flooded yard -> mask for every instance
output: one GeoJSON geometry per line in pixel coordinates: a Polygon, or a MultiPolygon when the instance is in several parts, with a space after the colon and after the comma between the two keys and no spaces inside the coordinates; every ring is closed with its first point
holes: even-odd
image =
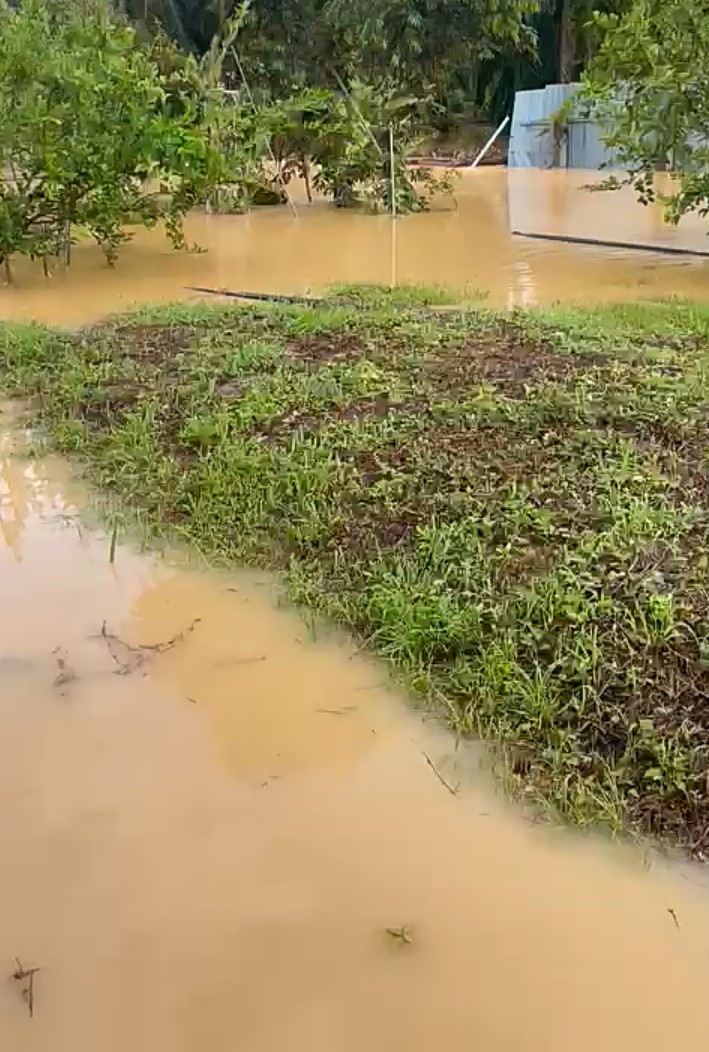
{"type": "Polygon", "coordinates": [[[219,1050],[346,1050],[478,1045],[489,1050],[704,1049],[709,1035],[703,1000],[709,963],[709,901],[693,880],[644,867],[640,858],[537,829],[509,814],[478,771],[477,757],[410,711],[385,685],[385,676],[345,643],[313,639],[303,622],[276,607],[269,579],[207,573],[119,548],[114,565],[107,560],[108,538],[79,526],[80,496],[58,463],[26,461],[5,430],[1,466],[0,835],[5,863],[0,872],[0,1039],[6,1048],[52,1052],[219,1050]],[[34,975],[32,1019],[13,971],[15,957],[34,975]],[[176,638],[178,643],[125,671],[126,655],[176,638]]]}
{"type": "MultiPolygon", "coordinates": [[[[668,868],[642,851],[532,824],[493,792],[483,750],[462,743],[412,707],[359,648],[284,608],[271,576],[207,569],[179,555],[142,554],[120,543],[111,561],[111,538],[93,523],[87,495],[60,460],[29,458],[17,406],[0,405],[0,1035],[0,1047],[17,1052],[386,1052],[470,1047],[490,1052],[706,1051],[709,1025],[704,1007],[709,969],[709,898],[702,868],[668,868]]],[[[704,294],[709,263],[513,240],[508,215],[516,228],[675,242],[704,248],[699,226],[668,232],[651,211],[625,213],[619,197],[581,196],[580,180],[551,173],[485,172],[464,174],[456,213],[434,213],[397,222],[303,206],[297,220],[284,210],[241,217],[194,217],[188,234],[210,250],[207,254],[170,255],[157,234],[141,234],[110,273],[90,246],[79,246],[71,272],[45,282],[38,266],[17,267],[17,287],[0,291],[0,314],[72,326],[137,302],[186,298],[186,284],[291,292],[316,291],[333,282],[440,282],[480,287],[500,304],[704,294]]]]}
{"type": "Polygon", "coordinates": [[[591,193],[584,187],[599,180],[598,173],[493,169],[462,172],[456,191],[457,206],[397,221],[337,210],[319,201],[310,207],[295,188],[297,217],[287,208],[257,210],[246,216],[192,215],[186,225],[187,240],[207,251],[188,254],[172,253],[160,231],[140,231],[131,245],[122,250],[115,272],[108,270],[98,249],[89,243],[74,247],[71,270],[44,280],[40,263],[17,263],[15,288],[0,288],[0,317],[41,320],[68,325],[139,303],[195,298],[185,287],[192,285],[250,291],[316,292],[333,283],[440,283],[481,290],[495,306],[547,304],[558,300],[592,302],[677,295],[704,298],[708,294],[709,259],[652,254],[513,238],[511,231],[537,232],[709,250],[703,221],[689,216],[677,230],[664,224],[659,207],[642,208],[631,192],[591,193]]]}

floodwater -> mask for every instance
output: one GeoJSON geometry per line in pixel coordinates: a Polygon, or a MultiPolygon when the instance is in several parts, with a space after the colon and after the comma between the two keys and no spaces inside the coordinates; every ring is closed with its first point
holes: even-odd
{"type": "Polygon", "coordinates": [[[381,670],[344,641],[324,638],[276,603],[269,578],[219,573],[120,547],[111,565],[107,536],[81,523],[82,495],[59,462],[27,460],[17,446],[17,422],[5,411],[0,452],[0,1048],[21,1052],[381,1052],[477,1047],[488,1052],[665,1052],[667,1048],[707,1052],[709,1022],[705,1009],[709,967],[709,893],[698,870],[672,873],[632,851],[532,825],[510,811],[491,789],[475,749],[459,748],[444,731],[403,704],[381,670]],[[33,967],[31,1011],[27,974],[33,967]]]}
{"type": "Polygon", "coordinates": [[[16,265],[16,288],[0,288],[0,317],[74,325],[93,315],[125,309],[133,304],[195,298],[186,286],[303,294],[320,291],[332,283],[439,283],[487,292],[491,304],[502,306],[547,304],[558,300],[588,302],[680,295],[705,299],[709,294],[709,259],[535,241],[512,236],[511,230],[567,235],[709,251],[706,221],[688,216],[677,229],[665,224],[659,207],[642,208],[631,192],[591,193],[585,187],[600,181],[599,173],[490,169],[463,172],[457,185],[455,210],[440,201],[431,213],[397,220],[335,210],[323,202],[305,203],[297,186],[294,190],[297,216],[288,208],[258,210],[246,216],[192,215],[186,225],[188,240],[206,252],[173,254],[160,231],[140,232],[130,246],[123,249],[115,271],[108,270],[98,249],[88,243],[75,247],[69,274],[58,272],[47,282],[38,263],[16,265]]]}
{"type": "MultiPolygon", "coordinates": [[[[1,406],[0,437],[0,1048],[20,1052],[420,1052],[471,1047],[489,1052],[697,1052],[709,1046],[709,881],[699,869],[671,870],[635,850],[532,825],[493,793],[479,748],[459,747],[437,723],[412,710],[389,684],[385,672],[344,639],[330,638],[278,604],[273,580],[263,575],[210,572],[181,558],[142,554],[125,544],[110,563],[108,537],[91,524],[84,493],[60,461],[27,459],[15,409],[1,406]]],[[[97,267],[93,249],[79,248],[71,274],[45,283],[32,268],[18,271],[18,287],[0,293],[4,314],[73,324],[140,299],[176,298],[185,282],[300,291],[336,280],[386,280],[385,265],[371,246],[392,237],[389,221],[313,210],[297,221],[284,213],[192,221],[212,242],[210,255],[162,256],[152,235],[139,238],[114,273],[97,267]]],[[[506,233],[505,173],[484,173],[462,198],[460,214],[423,216],[396,225],[399,279],[498,283],[495,296],[574,294],[606,278],[599,294],[667,289],[673,279],[700,282],[704,268],[651,261],[654,286],[638,286],[645,260],[512,243],[506,233]],[[514,284],[524,258],[528,284],[514,284]]],[[[544,180],[528,179],[548,205],[544,180]]],[[[571,221],[558,203],[557,222],[571,221]]]]}

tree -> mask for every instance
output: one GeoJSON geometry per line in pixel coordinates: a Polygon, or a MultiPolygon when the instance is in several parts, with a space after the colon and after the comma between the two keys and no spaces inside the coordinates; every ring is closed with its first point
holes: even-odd
{"type": "Polygon", "coordinates": [[[63,252],[68,262],[72,226],[85,227],[99,242],[111,263],[121,242],[127,239],[126,222],[152,224],[165,217],[173,242],[181,244],[181,217],[221,175],[222,158],[209,142],[190,107],[178,115],[168,112],[164,82],[155,64],[136,43],[133,30],[116,22],[104,0],[24,0],[15,8],[0,0],[0,163],[7,177],[0,187],[0,259],[9,267],[9,258],[15,251],[43,258],[63,252]],[[167,183],[170,192],[166,199],[146,188],[149,181],[167,183]]]}
{"type": "Polygon", "coordinates": [[[563,83],[569,83],[575,80],[591,59],[599,46],[602,23],[597,15],[622,14],[628,9],[631,0],[540,0],[540,12],[535,24],[540,40],[540,50],[546,52],[551,45],[554,55],[554,71],[551,80],[563,83]]]}
{"type": "MultiPolygon", "coordinates": [[[[526,16],[537,9],[538,0],[252,0],[246,25],[239,41],[239,55],[254,95],[280,98],[307,87],[337,87],[335,72],[349,84],[350,78],[375,84],[386,83],[407,94],[425,95],[442,102],[456,72],[493,58],[505,48],[533,44],[534,35],[526,16]]],[[[188,0],[172,0],[183,5],[188,0]]]]}
{"type": "MultiPolygon", "coordinates": [[[[705,0],[637,0],[623,17],[607,16],[599,21],[605,37],[587,73],[584,92],[585,102],[609,128],[604,138],[619,164],[629,172],[623,182],[634,185],[643,204],[661,196],[666,205],[668,218],[676,223],[684,213],[695,210],[702,216],[709,214],[709,10],[705,0]],[[655,187],[655,170],[666,167],[670,161],[677,181],[675,192],[659,195],[655,187]]],[[[623,185],[617,181],[606,185],[623,185]]]]}
{"type": "Polygon", "coordinates": [[[115,0],[116,8],[124,13],[137,30],[142,39],[150,39],[160,29],[177,42],[184,52],[200,56],[208,50],[214,37],[219,33],[237,5],[237,0],[150,0],[115,0]]]}

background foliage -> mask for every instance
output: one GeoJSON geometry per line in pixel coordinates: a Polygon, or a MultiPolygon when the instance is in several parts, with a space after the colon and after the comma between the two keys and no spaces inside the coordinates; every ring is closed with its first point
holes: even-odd
{"type": "Polygon", "coordinates": [[[607,141],[644,203],[661,196],[666,203],[668,218],[677,222],[685,212],[696,210],[703,216],[709,213],[709,10],[703,0],[636,0],[624,17],[606,16],[596,20],[604,41],[587,74],[585,93],[587,103],[598,110],[610,129],[607,141]],[[655,171],[671,166],[677,180],[672,190],[657,194],[655,171]]]}

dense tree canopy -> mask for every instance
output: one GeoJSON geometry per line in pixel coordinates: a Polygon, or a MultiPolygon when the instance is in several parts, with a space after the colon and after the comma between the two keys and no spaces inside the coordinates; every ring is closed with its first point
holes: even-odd
{"type": "MultiPolygon", "coordinates": [[[[239,60],[256,97],[284,97],[303,87],[334,86],[337,77],[394,83],[401,90],[419,94],[438,104],[438,119],[488,115],[495,118],[509,111],[515,90],[576,78],[599,46],[599,29],[593,13],[623,13],[631,0],[250,0],[245,27],[239,38],[239,60]]],[[[238,0],[124,0],[129,17],[147,35],[159,26],[186,51],[202,55],[238,0]]],[[[227,61],[226,71],[239,78],[234,56],[227,61]]]]}
{"type": "MultiPolygon", "coordinates": [[[[509,49],[531,57],[535,35],[529,20],[537,8],[537,0],[251,0],[245,28],[239,39],[239,55],[255,90],[283,96],[295,86],[332,84],[335,71],[339,77],[394,81],[401,89],[442,97],[459,69],[471,70],[509,49]]],[[[198,53],[204,52],[213,34],[235,5],[228,0],[205,5],[192,0],[127,0],[127,14],[148,31],[159,25],[184,47],[198,53]]]]}

